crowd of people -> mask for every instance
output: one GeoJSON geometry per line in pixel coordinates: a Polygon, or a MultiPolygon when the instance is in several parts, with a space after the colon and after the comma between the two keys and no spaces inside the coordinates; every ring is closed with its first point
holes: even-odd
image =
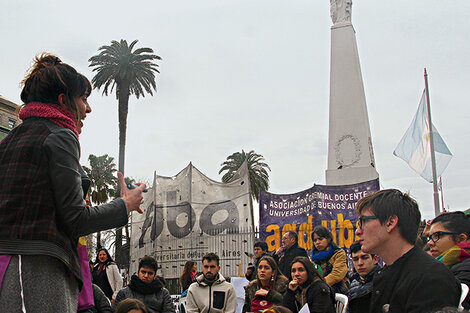
{"type": "MultiPolygon", "coordinates": [[[[142,213],[144,184],[138,183],[136,189],[128,190],[122,174],[118,173],[121,196],[108,203],[92,207],[84,201],[90,182],[80,164],[80,148],[79,139],[84,119],[92,111],[87,99],[92,89],[88,79],[54,55],[45,53],[36,58],[23,83],[21,98],[24,104],[18,117],[24,122],[11,131],[0,144],[0,312],[59,312],[174,313],[175,309],[164,280],[157,276],[157,262],[152,256],[146,256],[139,260],[138,270],[125,288],[117,266],[106,249],[100,249],[94,262],[87,267],[77,252],[79,238],[88,234],[125,225],[130,212],[142,213]],[[91,299],[84,286],[88,282],[92,290],[91,299]]],[[[313,250],[310,256],[299,246],[297,234],[291,230],[283,234],[281,247],[271,255],[265,242],[254,243],[254,259],[246,274],[245,301],[242,312],[297,313],[306,305],[312,313],[335,313],[335,295],[342,294],[349,297],[349,312],[454,312],[460,304],[466,309],[470,309],[470,295],[461,303],[462,285],[470,284],[470,219],[464,212],[444,213],[431,220],[418,235],[421,216],[417,202],[407,194],[388,188],[366,196],[359,200],[355,209],[358,217],[357,240],[350,248],[353,268],[348,268],[347,253],[336,244],[330,230],[322,226],[315,227],[312,232],[313,250]]],[[[220,259],[216,253],[208,253],[202,257],[202,273],[197,273],[196,261],[188,261],[179,280],[184,292],[180,297],[187,313],[201,313],[236,312],[237,302],[234,286],[220,272],[220,259]]]]}

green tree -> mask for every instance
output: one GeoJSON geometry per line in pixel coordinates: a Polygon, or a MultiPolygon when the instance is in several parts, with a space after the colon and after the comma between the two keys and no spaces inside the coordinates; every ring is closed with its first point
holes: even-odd
{"type": "Polygon", "coordinates": [[[264,162],[264,158],[261,154],[256,154],[253,150],[247,153],[243,149],[242,152],[236,152],[231,155],[221,164],[222,168],[219,170],[219,174],[226,171],[222,178],[222,182],[229,182],[232,178],[234,174],[246,159],[249,173],[250,185],[250,191],[252,199],[259,201],[259,194],[261,190],[267,191],[269,187],[269,176],[268,171],[271,171],[270,167],[264,162]]]}
{"type": "MultiPolygon", "coordinates": [[[[133,50],[138,40],[134,40],[129,46],[126,40],[121,39],[120,41],[111,41],[111,45],[105,45],[99,48],[100,54],[93,56],[89,59],[90,65],[96,74],[92,79],[92,83],[95,88],[99,88],[103,87],[103,95],[107,95],[115,89],[118,102],[119,138],[119,163],[118,170],[124,174],[127,121],[129,98],[132,93],[138,98],[141,96],[144,97],[146,92],[153,96],[153,90],[156,91],[155,73],[159,73],[158,66],[154,61],[161,60],[160,56],[153,54],[154,51],[150,48],[140,48],[133,50]]],[[[120,262],[120,255],[122,244],[122,228],[116,229],[116,261],[120,262]]]]}
{"type": "MultiPolygon", "coordinates": [[[[105,203],[114,195],[117,185],[117,179],[115,175],[116,170],[116,166],[114,162],[114,158],[109,156],[106,154],[102,156],[97,156],[90,154],[88,159],[91,167],[83,167],[91,182],[89,195],[90,194],[91,202],[97,205],[105,203]]],[[[97,232],[97,249],[101,248],[101,232],[97,232]]]]}

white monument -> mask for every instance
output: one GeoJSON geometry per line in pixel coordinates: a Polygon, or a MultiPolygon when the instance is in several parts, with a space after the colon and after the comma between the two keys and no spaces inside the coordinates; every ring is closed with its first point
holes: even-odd
{"type": "Polygon", "coordinates": [[[326,185],[341,185],[352,184],[377,179],[379,176],[376,170],[363,83],[354,29],[351,23],[352,0],[330,0],[330,9],[333,25],[331,29],[331,57],[330,80],[329,129],[328,154],[328,168],[326,172],[326,185]]]}

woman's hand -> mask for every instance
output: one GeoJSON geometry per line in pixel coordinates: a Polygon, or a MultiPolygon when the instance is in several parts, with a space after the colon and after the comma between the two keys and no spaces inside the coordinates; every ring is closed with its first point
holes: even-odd
{"type": "Polygon", "coordinates": [[[140,205],[144,202],[143,201],[142,191],[146,188],[146,185],[142,183],[135,183],[138,187],[132,190],[128,189],[126,184],[122,173],[118,171],[118,180],[121,188],[120,195],[126,203],[127,207],[127,212],[129,213],[133,211],[137,211],[141,214],[144,212],[140,209],[140,205]]]}
{"type": "Polygon", "coordinates": [[[260,289],[255,292],[255,296],[262,296],[266,297],[269,292],[268,290],[264,289],[260,289]]]}
{"type": "Polygon", "coordinates": [[[298,282],[294,277],[293,279],[289,284],[289,289],[293,291],[297,290],[297,289],[299,285],[298,286],[298,282]]]}

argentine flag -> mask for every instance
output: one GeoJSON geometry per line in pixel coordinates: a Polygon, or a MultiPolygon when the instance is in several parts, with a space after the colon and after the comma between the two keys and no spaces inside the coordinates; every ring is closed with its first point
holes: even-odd
{"type": "MultiPolygon", "coordinates": [[[[423,93],[418,110],[410,126],[393,153],[396,156],[407,162],[411,168],[429,182],[432,182],[431,154],[429,130],[430,129],[428,119],[425,90],[423,93]]],[[[440,177],[448,165],[452,157],[452,154],[439,134],[436,128],[432,124],[436,169],[437,177],[440,177]]]]}

